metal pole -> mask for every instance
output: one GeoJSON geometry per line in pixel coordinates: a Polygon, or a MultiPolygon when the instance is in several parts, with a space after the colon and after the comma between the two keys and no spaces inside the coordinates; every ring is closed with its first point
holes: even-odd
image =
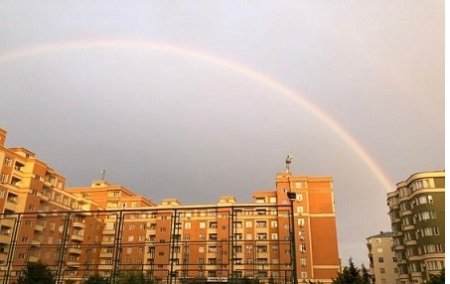
{"type": "Polygon", "coordinates": [[[296,245],[295,238],[296,240],[295,231],[294,211],[294,205],[293,207],[294,201],[295,200],[290,199],[291,205],[291,240],[293,249],[292,249],[291,253],[292,259],[292,263],[293,267],[292,268],[293,278],[294,284],[298,284],[297,269],[296,245]]]}
{"type": "Polygon", "coordinates": [[[170,240],[171,240],[170,250],[171,250],[169,254],[170,258],[170,265],[169,280],[169,284],[172,284],[172,280],[174,277],[176,282],[176,276],[174,270],[175,249],[176,244],[175,241],[177,231],[177,209],[174,209],[174,211],[172,221],[171,232],[171,236],[170,240]]]}
{"type": "MultiPolygon", "coordinates": [[[[21,218],[21,213],[17,214],[17,219],[15,220],[13,232],[9,248],[7,259],[7,269],[3,282],[4,284],[8,284],[11,271],[11,266],[13,265],[13,261],[14,251],[16,247],[17,238],[18,234],[19,226],[21,218]]],[[[5,216],[4,214],[3,217],[5,216]]]]}
{"type": "Polygon", "coordinates": [[[63,274],[62,276],[63,269],[63,265],[65,253],[69,224],[71,212],[69,211],[64,222],[64,225],[62,233],[62,239],[58,258],[56,276],[56,282],[57,284],[62,283],[63,279],[63,274]]]}
{"type": "Polygon", "coordinates": [[[120,268],[121,246],[122,239],[121,241],[122,234],[124,217],[123,213],[124,209],[121,209],[118,216],[118,220],[116,220],[117,227],[116,227],[114,243],[115,247],[114,248],[114,254],[113,261],[114,261],[113,265],[113,269],[111,277],[111,283],[116,283],[116,280],[118,275],[118,271],[120,268]]]}

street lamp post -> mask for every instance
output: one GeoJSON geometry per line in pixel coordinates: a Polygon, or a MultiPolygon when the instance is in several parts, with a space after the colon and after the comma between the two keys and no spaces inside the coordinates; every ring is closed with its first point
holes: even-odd
{"type": "Polygon", "coordinates": [[[294,192],[289,191],[288,193],[287,191],[287,196],[290,201],[291,209],[291,219],[290,217],[291,225],[291,242],[292,246],[291,257],[292,268],[293,282],[294,284],[298,284],[297,269],[296,247],[295,236],[295,230],[294,209],[294,202],[296,199],[296,193],[294,192]]]}

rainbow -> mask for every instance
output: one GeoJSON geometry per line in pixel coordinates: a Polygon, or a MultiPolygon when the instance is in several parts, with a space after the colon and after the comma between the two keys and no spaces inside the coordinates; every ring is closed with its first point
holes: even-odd
{"type": "Polygon", "coordinates": [[[242,64],[210,54],[183,47],[143,40],[115,39],[98,39],[96,40],[83,40],[56,42],[15,49],[0,54],[0,64],[4,64],[11,61],[43,54],[73,50],[100,49],[109,49],[114,48],[123,49],[146,50],[153,50],[192,58],[225,68],[252,79],[279,93],[305,109],[315,116],[346,143],[364,163],[375,176],[380,183],[387,192],[392,191],[394,184],[374,159],[362,145],[343,127],[333,118],[307,99],[285,85],[275,79],[242,64]]]}

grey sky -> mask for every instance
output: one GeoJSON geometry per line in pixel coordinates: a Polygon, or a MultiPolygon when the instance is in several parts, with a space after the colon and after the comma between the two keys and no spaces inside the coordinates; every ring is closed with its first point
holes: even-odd
{"type": "MultiPolygon", "coordinates": [[[[66,176],[69,185],[88,185],[105,167],[110,182],[125,185],[157,202],[166,197],[175,197],[186,203],[214,203],[220,195],[235,194],[240,201],[250,201],[252,191],[273,188],[275,172],[283,170],[283,159],[288,152],[296,157],[292,168],[296,174],[334,176],[340,255],[344,263],[351,256],[359,263],[368,263],[365,237],[390,228],[385,199],[386,191],[353,150],[312,114],[283,95],[250,78],[226,68],[187,56],[162,51],[113,47],[108,49],[78,49],[54,51],[0,63],[0,126],[9,132],[7,145],[28,147],[66,176]]],[[[444,169],[444,1],[266,1],[0,1],[0,56],[21,48],[71,41],[134,40],[165,44],[211,54],[226,60],[232,60],[275,79],[319,106],[357,139],[374,158],[395,183],[418,171],[444,169]]]]}

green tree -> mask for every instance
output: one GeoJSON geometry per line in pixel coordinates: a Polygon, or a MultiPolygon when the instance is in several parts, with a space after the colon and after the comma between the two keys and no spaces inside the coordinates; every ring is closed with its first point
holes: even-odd
{"type": "Polygon", "coordinates": [[[54,275],[50,269],[44,264],[40,262],[34,263],[29,262],[31,263],[28,263],[22,274],[19,278],[17,283],[20,284],[45,284],[54,283],[55,279],[54,275]]]}
{"type": "Polygon", "coordinates": [[[117,284],[155,284],[160,283],[154,279],[151,279],[147,277],[140,271],[129,271],[120,274],[118,280],[117,284]]]}
{"type": "Polygon", "coordinates": [[[445,282],[445,269],[441,270],[440,274],[436,275],[432,275],[430,276],[430,280],[427,281],[426,284],[444,284],[445,282]]]}
{"type": "Polygon", "coordinates": [[[108,284],[110,281],[107,279],[102,277],[97,274],[97,275],[90,276],[84,283],[85,284],[108,284]]]}
{"type": "Polygon", "coordinates": [[[344,267],[343,271],[338,273],[338,277],[334,279],[332,283],[335,284],[369,284],[371,283],[369,274],[365,268],[364,265],[362,269],[357,268],[354,264],[351,258],[349,260],[349,265],[344,267]]]}

